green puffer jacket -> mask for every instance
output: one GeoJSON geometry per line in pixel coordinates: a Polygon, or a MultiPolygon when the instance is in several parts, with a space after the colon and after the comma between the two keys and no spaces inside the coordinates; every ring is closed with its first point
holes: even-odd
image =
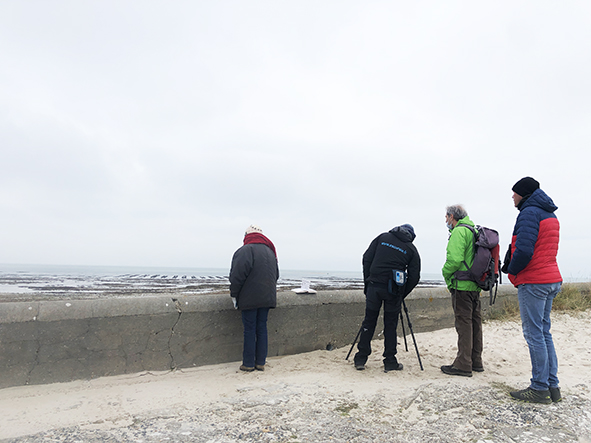
{"type": "Polygon", "coordinates": [[[448,289],[456,289],[462,291],[479,291],[481,290],[475,282],[464,280],[465,281],[456,280],[452,275],[459,270],[467,270],[464,261],[471,267],[474,260],[474,238],[471,230],[465,227],[458,226],[464,224],[474,227],[474,223],[467,216],[458,222],[455,228],[452,229],[448,243],[446,253],[446,261],[442,269],[442,274],[445,280],[448,289]]]}

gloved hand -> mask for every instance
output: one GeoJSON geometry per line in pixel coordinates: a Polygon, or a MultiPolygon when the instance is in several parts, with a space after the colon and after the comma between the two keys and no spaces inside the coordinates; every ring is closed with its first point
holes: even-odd
{"type": "Polygon", "coordinates": [[[511,254],[512,256],[511,250],[511,246],[509,243],[508,249],[506,253],[504,258],[503,265],[501,268],[501,272],[508,274],[508,269],[511,259],[511,254]]]}
{"type": "Polygon", "coordinates": [[[234,308],[237,309],[238,309],[237,301],[236,297],[231,297],[233,302],[234,308]]]}

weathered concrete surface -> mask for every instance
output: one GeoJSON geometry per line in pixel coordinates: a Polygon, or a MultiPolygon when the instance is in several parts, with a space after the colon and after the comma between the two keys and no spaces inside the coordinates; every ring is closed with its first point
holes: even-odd
{"type": "MultiPolygon", "coordinates": [[[[0,388],[30,384],[42,384],[145,371],[157,371],[236,361],[242,358],[242,326],[240,312],[234,310],[227,294],[181,296],[176,294],[169,296],[0,303],[0,388]]],[[[363,319],[365,302],[362,290],[336,290],[303,295],[287,292],[278,293],[278,307],[269,315],[269,356],[277,356],[343,346],[353,341],[363,319]]],[[[406,301],[414,332],[425,332],[453,326],[453,315],[448,291],[443,288],[415,289],[406,301]]],[[[516,299],[516,289],[501,285],[497,299],[499,305],[506,299],[516,299]]],[[[486,316],[489,295],[482,295],[482,306],[486,316]]]]}

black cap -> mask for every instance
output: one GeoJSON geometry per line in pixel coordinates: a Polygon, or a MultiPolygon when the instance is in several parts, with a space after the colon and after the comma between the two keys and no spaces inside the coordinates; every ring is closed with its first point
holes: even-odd
{"type": "Polygon", "coordinates": [[[523,197],[530,195],[536,190],[539,189],[539,182],[531,177],[524,177],[515,184],[512,189],[515,193],[523,197]]]}

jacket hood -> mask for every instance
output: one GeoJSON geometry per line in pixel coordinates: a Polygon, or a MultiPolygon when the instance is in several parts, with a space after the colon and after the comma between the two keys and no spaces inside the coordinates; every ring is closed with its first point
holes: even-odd
{"type": "Polygon", "coordinates": [[[552,199],[541,189],[536,189],[523,203],[519,209],[520,211],[529,206],[534,206],[551,213],[555,212],[558,208],[554,203],[552,199]]]}
{"type": "Polygon", "coordinates": [[[402,226],[397,226],[390,230],[389,232],[395,235],[401,240],[405,242],[412,242],[416,237],[416,235],[408,229],[402,226]]]}

